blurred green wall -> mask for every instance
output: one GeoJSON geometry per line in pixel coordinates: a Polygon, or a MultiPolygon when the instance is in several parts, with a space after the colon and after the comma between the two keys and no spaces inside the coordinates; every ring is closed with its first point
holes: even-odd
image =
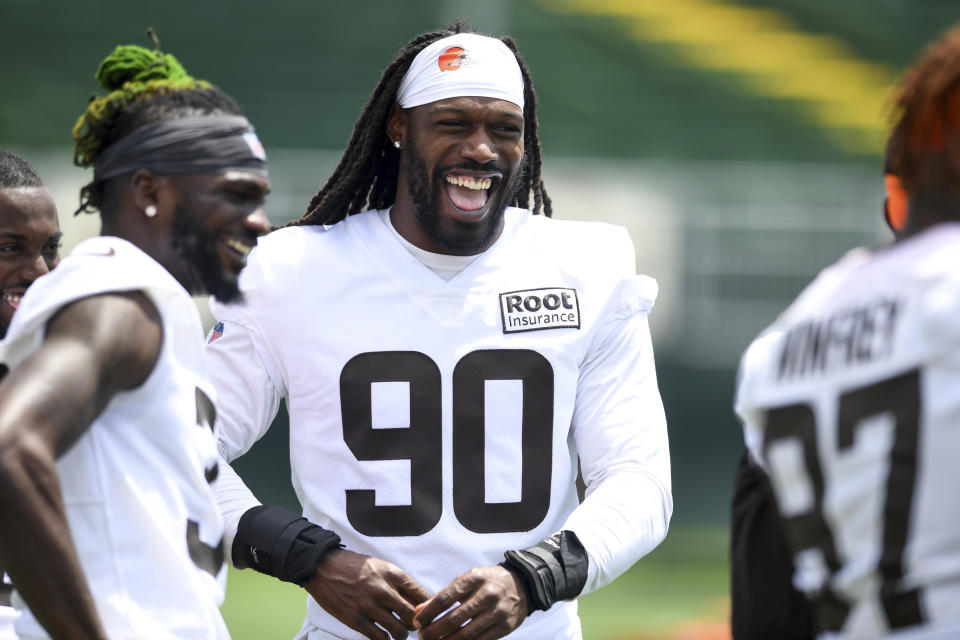
{"type": "MultiPolygon", "coordinates": [[[[92,76],[98,63],[117,43],[146,43],[145,29],[153,25],[164,49],[174,53],[195,76],[211,79],[240,101],[256,125],[267,148],[342,149],[361,106],[394,52],[413,35],[465,16],[480,30],[514,34],[530,67],[541,102],[542,137],[546,155],[572,156],[721,159],[839,160],[850,158],[834,149],[822,132],[798,119],[790,105],[752,97],[728,77],[684,68],[670,50],[651,42],[638,41],[618,20],[551,12],[551,3],[528,0],[430,0],[345,2],[288,0],[167,0],[153,3],[110,0],[0,0],[0,65],[3,80],[0,103],[0,145],[23,147],[69,144],[69,130],[90,95],[98,90],[92,76]]],[[[910,62],[923,43],[960,18],[960,7],[952,0],[845,0],[752,0],[748,4],[779,8],[787,19],[817,34],[838,36],[864,58],[900,67],[910,62]]]]}

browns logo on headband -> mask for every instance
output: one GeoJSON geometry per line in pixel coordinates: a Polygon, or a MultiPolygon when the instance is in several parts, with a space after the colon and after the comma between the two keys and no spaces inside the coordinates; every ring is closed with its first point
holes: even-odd
{"type": "Polygon", "coordinates": [[[460,47],[451,47],[438,57],[438,66],[441,71],[454,71],[460,69],[465,56],[464,50],[460,47]]]}
{"type": "Polygon", "coordinates": [[[399,86],[396,101],[404,108],[411,108],[446,98],[472,96],[487,97],[501,99],[514,103],[522,109],[524,105],[522,73],[514,55],[502,41],[490,37],[467,33],[461,33],[439,40],[424,48],[414,59],[399,86]]]}

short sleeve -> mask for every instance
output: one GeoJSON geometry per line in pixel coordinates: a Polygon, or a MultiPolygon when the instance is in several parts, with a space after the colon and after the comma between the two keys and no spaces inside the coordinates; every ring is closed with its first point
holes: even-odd
{"type": "Polygon", "coordinates": [[[253,444],[265,434],[277,413],[282,392],[277,387],[255,344],[255,335],[246,325],[230,320],[218,320],[208,337],[205,349],[211,381],[216,390],[218,447],[221,455],[226,461],[231,461],[247,452],[253,444]]]}

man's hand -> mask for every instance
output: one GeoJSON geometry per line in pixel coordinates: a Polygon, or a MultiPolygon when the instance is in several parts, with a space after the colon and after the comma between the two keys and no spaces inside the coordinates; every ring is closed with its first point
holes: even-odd
{"type": "Polygon", "coordinates": [[[346,625],[372,639],[387,640],[389,636],[374,623],[386,629],[395,640],[406,640],[413,627],[415,607],[429,598],[429,592],[392,563],[368,556],[339,549],[326,553],[318,564],[313,578],[304,587],[322,608],[346,625]]]}
{"type": "Polygon", "coordinates": [[[422,640],[492,640],[503,637],[518,627],[528,615],[527,594],[518,577],[504,567],[498,565],[474,568],[458,577],[442,590],[417,608],[414,624],[419,629],[422,640]],[[456,603],[460,604],[448,611],[456,603]]]}

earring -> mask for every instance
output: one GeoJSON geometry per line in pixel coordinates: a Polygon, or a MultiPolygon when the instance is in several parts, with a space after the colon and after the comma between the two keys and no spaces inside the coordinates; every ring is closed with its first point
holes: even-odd
{"type": "Polygon", "coordinates": [[[151,204],[146,206],[144,210],[144,213],[146,216],[151,218],[156,216],[158,211],[156,206],[151,204]]]}
{"type": "Polygon", "coordinates": [[[396,149],[400,149],[401,147],[401,141],[399,140],[395,140],[394,143],[393,143],[396,149]]]}

